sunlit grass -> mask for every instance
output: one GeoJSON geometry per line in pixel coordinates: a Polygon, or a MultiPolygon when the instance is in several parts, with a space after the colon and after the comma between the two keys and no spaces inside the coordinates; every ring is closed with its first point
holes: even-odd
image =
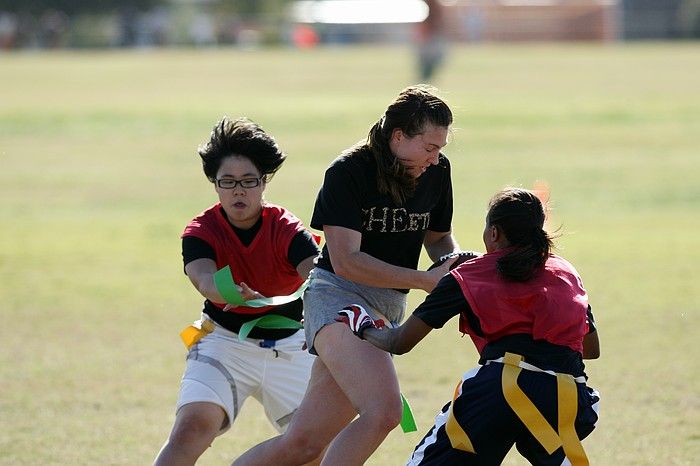
{"type": "MultiPolygon", "coordinates": [[[[410,49],[386,48],[334,48],[305,51],[278,49],[243,52],[238,50],[2,54],[0,60],[0,312],[3,321],[0,357],[0,464],[149,464],[168,434],[185,355],[177,332],[199,314],[201,301],[182,272],[179,235],[188,220],[215,201],[213,189],[203,176],[196,149],[221,115],[247,115],[263,125],[289,154],[288,161],[270,184],[265,197],[290,208],[307,223],[325,167],[339,152],[361,138],[399,90],[415,78],[410,49]]],[[[700,336],[700,289],[697,282],[700,247],[694,233],[700,229],[700,96],[696,82],[700,71],[700,46],[687,44],[477,46],[453,48],[437,83],[455,111],[455,126],[447,152],[452,162],[455,197],[454,229],[464,249],[481,249],[481,229],[488,197],[507,184],[531,187],[538,179],[548,182],[552,196],[551,227],[561,227],[560,252],[575,264],[583,276],[599,325],[604,356],[588,365],[591,384],[602,391],[602,417],[599,427],[584,444],[594,465],[691,465],[700,454],[699,373],[695,347],[700,336]]],[[[462,372],[476,364],[476,352],[452,322],[410,354],[396,358],[402,389],[412,403],[419,425],[419,433],[392,432],[368,465],[402,464],[450,395],[462,372]]],[[[247,447],[273,434],[259,407],[251,400],[238,424],[215,443],[198,464],[225,464],[247,447]]],[[[418,305],[424,294],[411,293],[411,306],[418,305]]],[[[506,464],[525,464],[514,454],[506,464]]]]}

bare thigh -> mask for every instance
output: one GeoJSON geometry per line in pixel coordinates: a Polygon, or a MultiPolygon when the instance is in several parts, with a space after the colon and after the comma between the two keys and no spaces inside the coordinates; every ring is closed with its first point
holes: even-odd
{"type": "Polygon", "coordinates": [[[390,407],[396,408],[395,404],[400,405],[400,391],[396,373],[389,353],[379,349],[355,336],[345,324],[335,323],[324,327],[318,334],[316,338],[316,345],[319,355],[336,384],[359,414],[372,410],[390,407]]]}
{"type": "Polygon", "coordinates": [[[299,436],[313,439],[316,444],[325,446],[349,423],[356,417],[357,412],[336,382],[321,359],[317,357],[313,364],[311,376],[304,399],[292,418],[288,429],[285,435],[293,437],[299,436]]]}

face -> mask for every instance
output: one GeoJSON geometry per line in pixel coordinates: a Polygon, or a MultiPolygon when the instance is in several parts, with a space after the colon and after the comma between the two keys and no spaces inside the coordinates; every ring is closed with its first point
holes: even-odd
{"type": "MultiPolygon", "coordinates": [[[[261,180],[257,187],[244,188],[238,182],[234,188],[227,189],[219,187],[215,182],[215,188],[228,219],[234,226],[243,229],[251,228],[258,220],[262,211],[262,202],[265,183],[261,180]]],[[[216,176],[216,180],[240,180],[261,179],[261,174],[255,166],[248,158],[240,156],[230,156],[223,159],[216,176]]]]}
{"type": "Polygon", "coordinates": [[[410,175],[416,178],[420,177],[427,169],[431,165],[437,164],[440,151],[448,143],[448,128],[440,126],[428,125],[424,132],[413,137],[409,137],[399,129],[395,129],[392,134],[390,142],[390,147],[393,153],[397,158],[408,170],[410,175]]]}

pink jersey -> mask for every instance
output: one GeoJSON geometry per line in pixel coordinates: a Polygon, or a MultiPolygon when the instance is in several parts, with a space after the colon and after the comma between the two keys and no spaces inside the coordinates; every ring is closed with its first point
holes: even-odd
{"type": "MultiPolygon", "coordinates": [[[[262,213],[262,224],[251,244],[246,246],[241,242],[222,212],[221,204],[217,203],[194,218],[185,229],[181,237],[194,236],[205,241],[213,247],[217,258],[217,270],[229,265],[235,283],[244,282],[253,289],[267,297],[287,295],[293,293],[303,282],[297,271],[288,260],[288,250],[291,242],[295,235],[304,229],[302,222],[290,212],[280,206],[265,203],[262,213]]],[[[237,307],[233,312],[249,314],[263,313],[273,307],[250,308],[246,307],[237,307]]]]}
{"type": "Polygon", "coordinates": [[[586,314],[588,306],[588,298],[579,276],[571,264],[559,256],[549,255],[544,268],[531,279],[525,282],[506,281],[496,272],[496,261],[509,250],[501,250],[467,261],[450,272],[458,282],[473,312],[479,319],[484,336],[480,337],[473,334],[464,315],[460,315],[460,331],[470,334],[480,354],[486,344],[508,335],[519,334],[529,334],[535,340],[544,340],[553,344],[565,346],[582,353],[582,340],[588,329],[586,314]]]}

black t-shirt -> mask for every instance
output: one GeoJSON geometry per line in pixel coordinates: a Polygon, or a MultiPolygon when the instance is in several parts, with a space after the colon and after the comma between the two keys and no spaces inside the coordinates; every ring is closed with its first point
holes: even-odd
{"type": "MultiPolygon", "coordinates": [[[[401,267],[416,269],[426,231],[450,232],[453,209],[451,174],[449,160],[441,153],[438,165],[431,165],[418,179],[415,193],[402,205],[396,205],[388,195],[380,194],[377,187],[377,168],[375,160],[367,148],[360,148],[350,155],[342,155],[333,161],[325,174],[324,180],[317,197],[311,222],[311,228],[322,230],[324,225],[339,226],[360,232],[362,237],[360,250],[382,261],[401,267]]],[[[324,246],[316,266],[333,272],[327,246],[324,246]]]]}
{"type": "MultiPolygon", "coordinates": [[[[309,257],[314,256],[318,253],[318,247],[311,233],[306,230],[302,230],[293,237],[288,250],[288,260],[295,268],[304,260],[309,257]]],[[[229,330],[238,333],[243,324],[261,316],[257,314],[243,314],[232,312],[224,312],[214,305],[207,299],[204,303],[204,312],[210,316],[214,317],[217,322],[229,330]]],[[[214,248],[208,243],[202,239],[194,236],[183,236],[182,241],[182,251],[184,266],[196,259],[206,258],[216,261],[216,254],[214,248]]],[[[249,338],[276,340],[292,335],[297,330],[289,329],[267,329],[255,327],[249,333],[249,338]]],[[[298,321],[302,320],[302,300],[298,299],[286,304],[276,306],[273,313],[298,321]]],[[[243,244],[247,246],[253,241],[262,224],[262,217],[251,229],[245,230],[237,228],[229,223],[243,244]]]]}
{"type": "MultiPolygon", "coordinates": [[[[543,340],[533,340],[530,335],[521,334],[507,336],[487,344],[484,348],[480,357],[479,363],[483,364],[489,360],[497,359],[505,355],[505,351],[523,355],[526,361],[542,369],[567,373],[577,376],[585,375],[583,362],[581,354],[567,347],[550,343],[543,340]]],[[[412,314],[433,328],[441,328],[453,317],[464,313],[469,324],[475,335],[483,337],[482,327],[478,317],[474,314],[457,281],[451,274],[447,274],[438,283],[436,287],[416,309],[412,314]]],[[[587,313],[590,333],[596,330],[593,314],[589,304],[587,313]]]]}

